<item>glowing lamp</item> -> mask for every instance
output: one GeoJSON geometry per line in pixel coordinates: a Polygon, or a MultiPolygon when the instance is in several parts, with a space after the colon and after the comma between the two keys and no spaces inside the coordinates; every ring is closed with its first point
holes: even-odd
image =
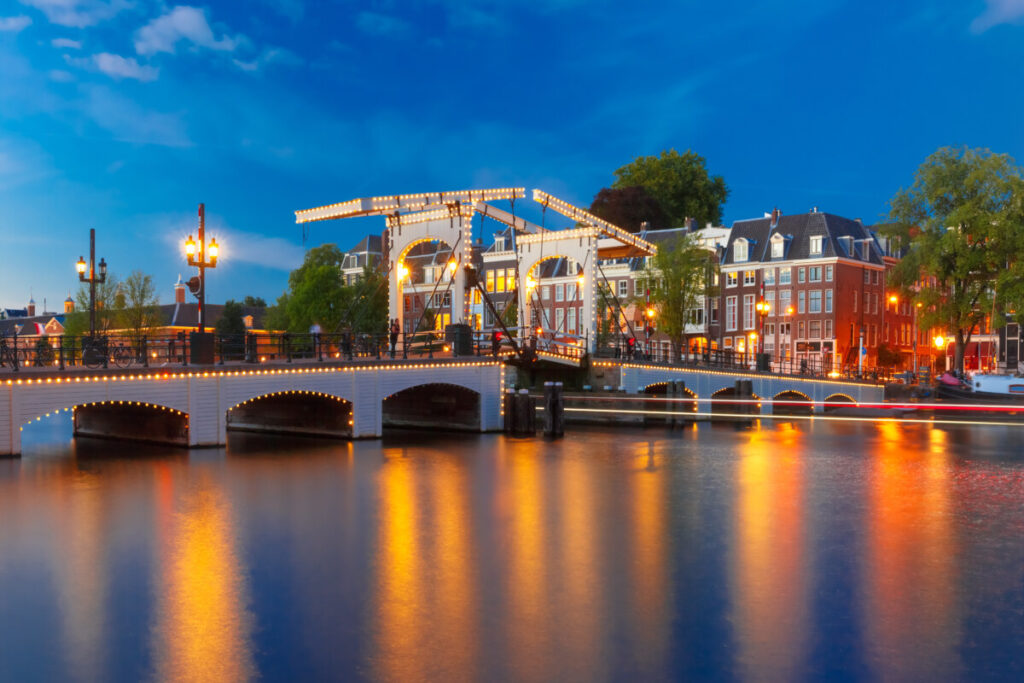
{"type": "Polygon", "coordinates": [[[403,262],[399,262],[397,266],[397,274],[399,280],[403,280],[408,277],[409,273],[409,269],[403,262]]]}
{"type": "Polygon", "coordinates": [[[944,337],[942,335],[938,335],[934,337],[933,342],[936,349],[941,349],[944,347],[945,341],[944,337]]]}
{"type": "Polygon", "coordinates": [[[656,316],[656,312],[654,308],[647,308],[646,310],[646,314],[648,318],[652,318],[652,319],[656,316]]]}
{"type": "Polygon", "coordinates": [[[896,294],[892,294],[889,298],[889,302],[894,304],[898,302],[898,298],[896,294]]]}
{"type": "Polygon", "coordinates": [[[543,328],[539,326],[538,326],[535,331],[535,332],[538,336],[543,334],[543,328]]]}
{"type": "Polygon", "coordinates": [[[451,273],[455,272],[457,268],[457,262],[453,259],[449,261],[447,265],[448,269],[451,273]]]}
{"type": "Polygon", "coordinates": [[[86,263],[81,255],[79,260],[76,264],[76,269],[79,275],[84,275],[86,268],[86,263]]]}
{"type": "Polygon", "coordinates": [[[537,282],[531,275],[527,275],[525,280],[527,292],[532,290],[537,286],[537,282]]]}
{"type": "Polygon", "coordinates": [[[187,255],[191,257],[195,255],[196,251],[196,244],[191,235],[190,234],[185,243],[185,250],[187,255]]]}
{"type": "Polygon", "coordinates": [[[219,253],[219,246],[218,246],[215,238],[211,240],[209,245],[208,250],[209,255],[212,260],[217,260],[219,253]]]}
{"type": "Polygon", "coordinates": [[[582,274],[577,277],[578,286],[582,288],[585,282],[585,278],[582,274]]]}
{"type": "Polygon", "coordinates": [[[786,310],[786,315],[792,315],[794,311],[793,307],[792,306],[788,306],[786,310]]]}

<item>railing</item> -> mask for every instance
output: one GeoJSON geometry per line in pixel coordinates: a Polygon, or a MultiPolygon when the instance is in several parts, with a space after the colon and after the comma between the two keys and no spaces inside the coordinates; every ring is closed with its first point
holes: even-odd
{"type": "MultiPolygon", "coordinates": [[[[490,354],[490,336],[469,332],[468,328],[463,332],[423,331],[414,333],[384,334],[340,333],[336,334],[250,333],[231,335],[214,335],[213,363],[217,364],[234,363],[252,364],[306,361],[346,361],[473,356],[490,354]]],[[[186,366],[191,365],[192,347],[189,334],[131,336],[122,335],[88,336],[0,336],[0,372],[17,372],[27,369],[66,369],[186,366]]]]}
{"type": "Polygon", "coordinates": [[[632,343],[625,340],[604,345],[598,348],[595,356],[599,358],[613,358],[629,361],[640,361],[665,365],[749,372],[755,372],[825,379],[839,379],[879,383],[895,379],[898,374],[891,368],[849,366],[837,368],[830,362],[824,362],[821,357],[763,354],[721,349],[676,354],[670,347],[667,351],[661,344],[632,343]]]}

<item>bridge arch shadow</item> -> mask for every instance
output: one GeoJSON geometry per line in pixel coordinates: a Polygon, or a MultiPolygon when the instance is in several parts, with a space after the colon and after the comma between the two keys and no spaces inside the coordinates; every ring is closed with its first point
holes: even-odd
{"type": "Polygon", "coordinates": [[[406,387],[387,396],[382,400],[381,408],[382,426],[386,428],[429,428],[442,427],[454,430],[477,431],[481,430],[481,396],[479,392],[460,385],[445,383],[425,383],[406,387]]]}
{"type": "Polygon", "coordinates": [[[855,405],[856,401],[852,397],[847,394],[841,393],[835,393],[825,398],[824,403],[824,409],[825,413],[834,411],[844,406],[855,405]]]}
{"type": "Polygon", "coordinates": [[[813,401],[810,396],[797,390],[789,389],[780,392],[773,396],[772,413],[776,415],[814,415],[814,410],[813,401]]]}
{"type": "Polygon", "coordinates": [[[307,390],[283,390],[259,395],[240,402],[226,411],[225,425],[227,430],[349,439],[353,433],[353,405],[351,401],[329,393],[307,390]]]}
{"type": "Polygon", "coordinates": [[[72,432],[76,436],[187,446],[189,439],[189,413],[164,405],[134,400],[105,400],[83,402],[51,409],[45,413],[26,420],[20,427],[21,432],[29,425],[63,413],[70,413],[72,432]]]}
{"type": "MultiPolygon", "coordinates": [[[[684,386],[683,390],[686,396],[693,400],[684,400],[676,403],[676,411],[683,411],[698,412],[698,395],[689,388],[684,386]]],[[[643,394],[651,396],[661,396],[667,398],[668,386],[667,381],[653,383],[643,388],[643,394]]]]}
{"type": "Polygon", "coordinates": [[[760,403],[754,403],[750,401],[759,401],[763,398],[753,393],[748,397],[739,398],[734,386],[727,386],[716,391],[711,395],[710,412],[714,414],[724,414],[728,415],[735,414],[756,415],[760,414],[761,408],[760,403]],[[731,399],[736,399],[734,403],[731,399]]]}

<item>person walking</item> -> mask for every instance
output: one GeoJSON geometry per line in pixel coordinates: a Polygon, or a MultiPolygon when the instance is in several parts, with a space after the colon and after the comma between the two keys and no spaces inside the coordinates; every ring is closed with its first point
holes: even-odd
{"type": "Polygon", "coordinates": [[[396,318],[392,320],[389,337],[390,345],[390,355],[393,360],[395,358],[397,341],[401,330],[399,320],[400,319],[396,318]]]}

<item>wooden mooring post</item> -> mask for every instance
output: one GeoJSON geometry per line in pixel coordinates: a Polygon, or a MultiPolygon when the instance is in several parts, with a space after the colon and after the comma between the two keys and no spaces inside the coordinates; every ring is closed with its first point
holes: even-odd
{"type": "Polygon", "coordinates": [[[529,395],[528,390],[522,389],[518,392],[511,390],[504,395],[504,426],[505,432],[515,435],[531,435],[536,433],[536,399],[529,395]]]}
{"type": "Polygon", "coordinates": [[[544,383],[544,435],[550,437],[562,437],[564,433],[564,409],[563,382],[549,382],[544,383]]]}

